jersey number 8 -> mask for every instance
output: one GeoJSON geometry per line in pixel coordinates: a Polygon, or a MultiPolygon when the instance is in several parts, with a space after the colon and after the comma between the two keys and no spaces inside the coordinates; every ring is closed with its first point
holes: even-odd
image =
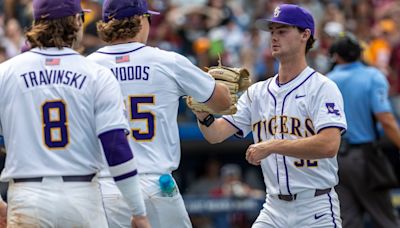
{"type": "Polygon", "coordinates": [[[68,145],[69,141],[69,134],[66,106],[63,100],[54,100],[45,102],[42,106],[43,129],[44,141],[45,145],[50,149],[62,149],[68,145]]]}

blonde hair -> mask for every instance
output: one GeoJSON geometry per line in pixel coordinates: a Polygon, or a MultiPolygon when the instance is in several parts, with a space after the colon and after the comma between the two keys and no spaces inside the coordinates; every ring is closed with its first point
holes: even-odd
{"type": "Polygon", "coordinates": [[[50,20],[35,20],[32,25],[27,31],[25,35],[26,35],[28,41],[32,48],[39,47],[39,48],[48,47],[56,47],[61,50],[64,47],[72,47],[72,45],[77,38],[77,34],[80,28],[77,22],[76,24],[75,16],[69,16],[61,18],[50,20]]]}
{"type": "Polygon", "coordinates": [[[97,24],[97,31],[100,38],[104,41],[108,43],[115,41],[119,39],[126,39],[135,37],[138,34],[142,27],[141,25],[141,21],[140,16],[133,16],[133,17],[122,19],[121,20],[113,19],[107,22],[99,21],[97,24]]]}

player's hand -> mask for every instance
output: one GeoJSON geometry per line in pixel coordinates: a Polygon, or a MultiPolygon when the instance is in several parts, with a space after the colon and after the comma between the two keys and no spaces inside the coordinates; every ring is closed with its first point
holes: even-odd
{"type": "Polygon", "coordinates": [[[0,228],[6,228],[7,226],[7,204],[3,201],[1,201],[0,204],[0,228]]]}
{"type": "Polygon", "coordinates": [[[271,153],[268,148],[268,146],[269,142],[267,141],[263,142],[262,142],[250,145],[247,150],[246,153],[246,160],[251,164],[256,165],[260,165],[262,159],[263,159],[269,156],[271,153]]]}
{"type": "Polygon", "coordinates": [[[151,226],[147,218],[147,216],[133,216],[131,220],[131,224],[132,228],[151,228],[151,226]]]}

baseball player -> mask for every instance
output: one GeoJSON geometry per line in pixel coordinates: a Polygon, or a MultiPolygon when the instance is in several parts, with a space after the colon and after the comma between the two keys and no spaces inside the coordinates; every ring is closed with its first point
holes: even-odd
{"type": "MultiPolygon", "coordinates": [[[[138,168],[148,216],[152,227],[192,227],[179,191],[169,196],[162,196],[159,179],[162,174],[169,174],[178,168],[180,157],[180,144],[177,121],[179,98],[185,95],[192,95],[198,102],[203,102],[216,111],[228,109],[231,101],[228,88],[221,84],[216,84],[212,77],[195,66],[186,58],[176,53],[164,51],[157,48],[146,46],[148,36],[150,28],[151,16],[159,14],[158,12],[150,11],[145,0],[106,0],[103,5],[103,19],[97,24],[99,36],[109,44],[87,57],[112,70],[122,89],[128,109],[128,117],[130,121],[131,135],[129,139],[138,159],[138,168]]],[[[118,200],[119,194],[112,180],[104,173],[101,182],[106,211],[113,219],[110,223],[110,227],[127,227],[129,220],[129,215],[124,210],[124,204],[118,200]]]]}
{"type": "MultiPolygon", "coordinates": [[[[72,49],[81,41],[83,32],[84,13],[79,0],[33,0],[34,22],[26,34],[32,49],[0,65],[0,132],[4,137],[7,150],[6,164],[1,176],[1,181],[9,181],[7,226],[14,227],[108,227],[98,182],[95,174],[104,166],[99,142],[100,138],[110,170],[129,207],[128,214],[134,215],[132,223],[135,227],[149,227],[149,223],[145,215],[145,207],[139,184],[136,166],[126,135],[130,129],[124,113],[123,97],[118,83],[110,70],[88,60],[72,49]]],[[[2,209],[0,216],[5,217],[2,209]]]]}
{"type": "MultiPolygon", "coordinates": [[[[307,66],[305,55],[312,46],[314,39],[314,23],[312,15],[304,9],[296,5],[282,4],[276,8],[271,19],[261,19],[256,22],[256,27],[271,32],[271,45],[272,55],[280,61],[278,74],[269,79],[253,84],[239,99],[237,113],[217,119],[209,126],[199,124],[200,129],[207,140],[212,143],[219,143],[234,134],[244,137],[252,131],[255,144],[249,146],[246,152],[246,159],[252,164],[261,166],[263,173],[267,194],[265,204],[254,224],[253,228],[278,227],[341,227],[341,221],[338,197],[333,187],[338,183],[336,155],[339,147],[341,134],[346,128],[346,124],[341,93],[333,82],[313,69],[307,66]]],[[[209,114],[198,112],[198,119],[203,120],[209,114]]]]}

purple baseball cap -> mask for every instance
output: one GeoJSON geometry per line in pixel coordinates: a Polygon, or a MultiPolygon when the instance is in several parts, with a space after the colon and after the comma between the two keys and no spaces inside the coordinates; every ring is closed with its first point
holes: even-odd
{"type": "Polygon", "coordinates": [[[81,0],[33,0],[33,15],[35,20],[46,19],[56,19],[74,15],[81,12],[90,12],[90,10],[82,9],[81,4],[81,0]]]}
{"type": "Polygon", "coordinates": [[[118,20],[131,17],[137,15],[150,14],[157,15],[161,14],[158,12],[149,10],[148,5],[146,0],[105,0],[103,4],[103,22],[107,22],[113,19],[118,19],[118,20]]]}
{"type": "Polygon", "coordinates": [[[296,5],[290,4],[282,4],[275,8],[273,16],[271,19],[260,19],[256,21],[255,26],[259,29],[268,31],[270,23],[276,23],[294,26],[304,29],[310,29],[312,35],[314,35],[315,27],[313,18],[309,11],[303,8],[296,5]]]}

